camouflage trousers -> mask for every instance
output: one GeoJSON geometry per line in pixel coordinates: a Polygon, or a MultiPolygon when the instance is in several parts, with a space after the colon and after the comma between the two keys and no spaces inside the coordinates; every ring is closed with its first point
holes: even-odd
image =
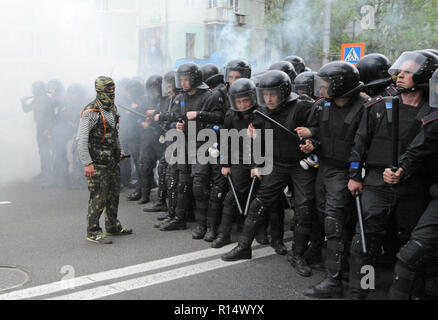
{"type": "Polygon", "coordinates": [[[95,176],[87,178],[88,182],[88,189],[90,193],[90,196],[88,204],[87,225],[87,236],[91,236],[103,232],[99,225],[100,217],[105,209],[105,226],[106,232],[115,233],[121,230],[122,226],[117,218],[120,189],[120,168],[119,164],[109,165],[107,166],[94,164],[95,176]]]}

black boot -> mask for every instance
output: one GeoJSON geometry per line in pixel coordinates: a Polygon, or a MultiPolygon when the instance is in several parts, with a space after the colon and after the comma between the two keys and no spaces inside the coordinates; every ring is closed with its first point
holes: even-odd
{"type": "Polygon", "coordinates": [[[160,228],[161,231],[184,230],[187,228],[186,223],[184,220],[177,217],[175,217],[175,218],[166,223],[163,224],[160,228]]]}
{"type": "Polygon", "coordinates": [[[208,242],[212,242],[217,236],[217,227],[213,224],[207,224],[207,230],[204,236],[204,240],[208,242]]]}
{"type": "Polygon", "coordinates": [[[192,234],[192,239],[197,239],[195,240],[203,239],[206,233],[207,229],[205,225],[199,222],[192,234]]]}
{"type": "Polygon", "coordinates": [[[261,224],[257,226],[255,236],[256,241],[260,244],[265,245],[269,244],[269,241],[267,233],[267,229],[265,224],[261,224]]]}
{"type": "Polygon", "coordinates": [[[150,202],[150,200],[149,196],[143,193],[140,199],[137,203],[140,204],[145,204],[150,202]]]}
{"type": "Polygon", "coordinates": [[[283,240],[279,239],[273,239],[271,242],[271,247],[274,248],[276,253],[280,255],[286,255],[287,251],[287,249],[283,242],[283,240]]]}
{"type": "Polygon", "coordinates": [[[252,252],[251,247],[243,247],[239,244],[233,249],[229,252],[221,256],[222,261],[235,261],[243,259],[251,259],[252,257],[252,252]]]}
{"type": "Polygon", "coordinates": [[[144,208],[143,211],[146,212],[162,212],[167,211],[167,205],[161,201],[156,201],[151,208],[144,208]]]}
{"type": "Polygon", "coordinates": [[[300,256],[296,254],[294,254],[291,256],[291,260],[290,262],[291,264],[295,269],[298,274],[304,277],[309,277],[312,275],[312,271],[311,269],[305,260],[303,256],[300,256]]]}
{"type": "Polygon", "coordinates": [[[329,274],[328,273],[324,280],[317,284],[306,289],[303,293],[305,296],[313,298],[342,298],[343,294],[343,286],[341,278],[339,275],[334,277],[329,274]]]}
{"type": "Polygon", "coordinates": [[[212,242],[212,248],[220,248],[230,243],[231,243],[231,238],[229,233],[219,233],[217,237],[212,242]]]}
{"type": "Polygon", "coordinates": [[[137,190],[133,192],[129,194],[128,193],[127,200],[130,201],[135,201],[140,200],[141,196],[141,192],[138,190],[137,190]]]}
{"type": "Polygon", "coordinates": [[[169,213],[165,212],[156,218],[158,219],[156,220],[162,221],[166,219],[170,216],[169,213]]]}

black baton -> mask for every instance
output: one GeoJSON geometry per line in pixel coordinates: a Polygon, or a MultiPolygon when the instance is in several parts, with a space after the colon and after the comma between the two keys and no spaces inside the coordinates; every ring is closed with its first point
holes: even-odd
{"type": "Polygon", "coordinates": [[[298,136],[298,135],[281,124],[263,113],[257,110],[255,110],[254,109],[253,114],[260,117],[266,121],[279,128],[284,132],[301,142],[303,139],[298,136]]]}
{"type": "Polygon", "coordinates": [[[366,243],[364,230],[363,223],[362,208],[360,196],[360,192],[358,191],[356,191],[354,197],[355,195],[356,204],[358,219],[359,227],[360,231],[360,235],[362,246],[362,251],[365,255],[367,252],[366,243]]]}
{"type": "Polygon", "coordinates": [[[231,179],[230,175],[227,175],[227,178],[231,188],[236,202],[238,207],[239,213],[242,215],[243,214],[242,209],[240,205],[239,199],[238,198],[233,184],[231,179]]]}
{"type": "Polygon", "coordinates": [[[386,97],[384,98],[386,109],[392,111],[388,114],[389,118],[389,122],[392,123],[392,165],[391,170],[395,173],[398,169],[399,145],[399,96],[394,96],[392,97],[386,97]]]}
{"type": "Polygon", "coordinates": [[[251,185],[247,200],[244,213],[244,218],[245,216],[246,218],[249,207],[249,206],[251,199],[251,195],[252,197],[253,190],[255,183],[256,180],[258,179],[256,175],[254,175],[254,177],[252,179],[251,185]]]}

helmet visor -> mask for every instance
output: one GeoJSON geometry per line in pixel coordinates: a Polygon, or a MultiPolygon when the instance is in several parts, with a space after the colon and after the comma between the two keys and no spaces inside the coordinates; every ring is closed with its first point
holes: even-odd
{"type": "Polygon", "coordinates": [[[253,107],[254,107],[257,102],[257,99],[256,92],[252,90],[244,92],[229,95],[229,99],[231,108],[234,111],[240,112],[244,112],[249,110],[253,107]]]}
{"type": "Polygon", "coordinates": [[[229,83],[231,78],[231,82],[233,82],[238,79],[241,78],[250,78],[251,74],[251,70],[247,69],[249,68],[228,67],[225,70],[225,82],[229,83]]]}
{"type": "Polygon", "coordinates": [[[175,85],[177,89],[188,90],[189,90],[194,87],[193,86],[194,81],[191,73],[189,72],[177,72],[175,78],[175,85]]]}
{"type": "Polygon", "coordinates": [[[435,72],[434,76],[429,80],[429,86],[430,96],[429,94],[430,106],[433,108],[438,108],[438,72],[435,72]]]}
{"type": "Polygon", "coordinates": [[[316,97],[320,97],[329,98],[336,95],[335,94],[334,85],[335,81],[331,78],[325,77],[321,77],[315,74],[314,79],[314,96],[316,97]]]}
{"type": "Polygon", "coordinates": [[[257,87],[256,89],[257,95],[257,103],[261,106],[271,108],[269,109],[275,108],[281,104],[286,100],[283,90],[279,87],[265,88],[261,88],[257,87]]]}
{"type": "Polygon", "coordinates": [[[394,75],[398,75],[402,71],[408,72],[414,74],[418,72],[426,62],[426,57],[419,53],[415,52],[404,52],[390,68],[388,71],[389,74],[394,75]]]}

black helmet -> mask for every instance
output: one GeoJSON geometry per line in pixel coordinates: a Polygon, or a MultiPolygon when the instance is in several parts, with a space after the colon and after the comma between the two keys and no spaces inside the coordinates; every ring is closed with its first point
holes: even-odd
{"type": "Polygon", "coordinates": [[[224,82],[224,78],[223,74],[220,73],[220,67],[215,64],[211,63],[207,63],[201,67],[203,74],[203,80],[210,88],[214,88],[215,87],[219,84],[224,82]]]}
{"type": "Polygon", "coordinates": [[[413,80],[416,88],[427,88],[429,84],[429,80],[434,72],[438,66],[438,58],[433,54],[427,51],[423,50],[417,51],[404,51],[401,55],[397,60],[390,68],[388,72],[393,76],[397,76],[401,70],[406,71],[413,73],[413,80]]]}
{"type": "Polygon", "coordinates": [[[244,113],[250,113],[257,103],[256,87],[253,81],[249,79],[245,78],[241,78],[233,82],[233,83],[230,87],[229,92],[229,96],[230,106],[231,110],[244,113]],[[247,106],[246,107],[238,106],[239,103],[235,102],[238,98],[242,103],[246,102],[247,106]],[[248,99],[248,101],[244,101],[243,99],[248,99]]]}
{"type": "Polygon", "coordinates": [[[34,96],[41,96],[47,94],[47,89],[46,84],[42,81],[39,80],[32,83],[32,92],[34,96]]]}
{"type": "Polygon", "coordinates": [[[429,94],[430,106],[433,108],[438,108],[438,68],[433,74],[430,80],[429,81],[429,94]]]}
{"type": "Polygon", "coordinates": [[[268,70],[279,70],[285,72],[290,78],[292,83],[295,79],[297,75],[297,72],[296,72],[294,67],[293,64],[287,61],[280,61],[271,65],[268,70]]]}
{"type": "Polygon", "coordinates": [[[282,60],[290,62],[294,67],[297,74],[299,74],[305,71],[305,61],[301,57],[293,55],[283,58],[285,59],[282,60]]]}
{"type": "Polygon", "coordinates": [[[301,73],[295,78],[294,91],[298,94],[305,94],[313,98],[314,96],[314,76],[318,73],[314,72],[310,71],[311,72],[305,72],[301,73]]]}
{"type": "Polygon", "coordinates": [[[183,89],[181,85],[181,77],[184,76],[188,77],[190,85],[190,90],[197,88],[202,89],[208,89],[208,87],[203,81],[203,76],[201,68],[198,64],[192,62],[188,62],[179,66],[176,72],[176,76],[175,80],[176,88],[183,89]]]}
{"type": "Polygon", "coordinates": [[[162,96],[162,78],[160,75],[154,74],[156,75],[151,75],[146,81],[145,85],[146,93],[149,96],[162,96]]]}
{"type": "Polygon", "coordinates": [[[261,78],[266,72],[267,71],[263,71],[253,75],[250,79],[253,81],[256,86],[258,86],[259,83],[261,78]]]}
{"type": "Polygon", "coordinates": [[[251,68],[250,64],[246,61],[242,59],[236,59],[228,62],[225,68],[225,82],[229,83],[229,76],[231,71],[235,71],[239,72],[242,76],[242,78],[248,78],[248,80],[251,76],[251,68]]]}
{"type": "Polygon", "coordinates": [[[175,86],[175,71],[171,70],[171,71],[166,72],[163,77],[162,86],[162,92],[163,96],[167,96],[168,85],[171,85],[172,89],[176,95],[179,91],[175,86]]]}
{"type": "Polygon", "coordinates": [[[126,89],[131,98],[137,97],[144,96],[145,92],[145,89],[140,80],[134,79],[130,79],[126,86],[126,89]]]}
{"type": "Polygon", "coordinates": [[[265,73],[261,78],[258,86],[256,90],[257,92],[257,100],[259,105],[266,107],[269,105],[265,101],[265,94],[269,91],[270,94],[274,94],[279,98],[277,102],[276,106],[281,105],[282,103],[291,99],[292,86],[291,81],[289,77],[285,72],[277,70],[270,70],[265,73]]]}
{"type": "Polygon", "coordinates": [[[388,71],[391,65],[389,59],[385,56],[381,54],[377,53],[372,53],[367,55],[360,59],[356,65],[360,75],[360,79],[367,87],[365,91],[371,96],[375,95],[389,85],[393,80],[388,71]]]}
{"type": "Polygon", "coordinates": [[[344,96],[360,85],[359,78],[359,72],[355,66],[350,63],[343,61],[334,61],[323,65],[315,76],[314,90],[314,94],[317,98],[323,96],[320,92],[323,87],[327,90],[326,95],[331,98],[338,98],[344,96]]]}

